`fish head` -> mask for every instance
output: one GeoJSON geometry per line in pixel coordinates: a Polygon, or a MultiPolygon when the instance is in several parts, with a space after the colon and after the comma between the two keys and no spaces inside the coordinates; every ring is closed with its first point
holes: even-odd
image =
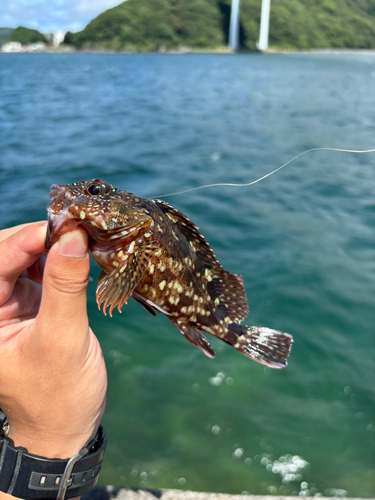
{"type": "Polygon", "coordinates": [[[50,202],[47,207],[48,217],[48,225],[46,243],[47,250],[64,234],[80,226],[96,241],[106,241],[114,235],[118,241],[122,236],[121,231],[126,234],[125,228],[137,221],[141,222],[146,217],[139,214],[132,208],[131,203],[125,201],[121,195],[125,193],[119,191],[111,185],[100,179],[94,179],[87,182],[83,181],[65,185],[52,185],[50,191],[50,202]]]}

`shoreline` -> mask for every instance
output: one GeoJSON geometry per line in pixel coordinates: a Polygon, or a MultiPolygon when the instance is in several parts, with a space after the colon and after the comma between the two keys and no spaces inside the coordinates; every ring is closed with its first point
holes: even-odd
{"type": "Polygon", "coordinates": [[[38,54],[42,53],[47,54],[97,54],[110,55],[117,54],[134,55],[143,54],[166,55],[184,55],[188,54],[201,55],[206,55],[208,54],[217,55],[291,55],[360,55],[375,56],[375,49],[352,49],[348,48],[332,49],[333,48],[325,49],[297,50],[270,49],[265,51],[253,50],[246,50],[234,51],[227,48],[221,48],[209,50],[185,49],[178,49],[158,51],[122,51],[99,49],[72,49],[48,48],[41,50],[2,51],[0,47],[0,54],[38,54]]]}

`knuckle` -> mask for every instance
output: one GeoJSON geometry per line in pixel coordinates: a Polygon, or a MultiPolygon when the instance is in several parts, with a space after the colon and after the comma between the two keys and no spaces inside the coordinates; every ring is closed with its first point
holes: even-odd
{"type": "Polygon", "coordinates": [[[87,287],[88,283],[88,277],[76,278],[74,281],[70,278],[62,276],[50,276],[50,284],[52,288],[61,293],[69,295],[78,295],[85,291],[87,287]]]}

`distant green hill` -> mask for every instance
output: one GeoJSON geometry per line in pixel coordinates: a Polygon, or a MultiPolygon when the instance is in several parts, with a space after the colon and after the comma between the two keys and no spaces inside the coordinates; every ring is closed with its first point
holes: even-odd
{"type": "MultiPolygon", "coordinates": [[[[135,51],[154,51],[162,48],[172,49],[184,46],[199,49],[211,49],[226,45],[228,38],[231,0],[129,0],[104,12],[93,20],[79,33],[66,33],[65,43],[74,45],[78,48],[126,50],[135,51]]],[[[270,47],[277,49],[348,48],[375,48],[375,0],[272,0],[271,5],[270,34],[270,47]]],[[[261,0],[241,0],[240,39],[243,48],[254,50],[259,34],[261,0]]]]}
{"type": "Polygon", "coordinates": [[[88,24],[84,30],[77,33],[66,33],[65,42],[80,47],[99,47],[122,50],[157,50],[161,47],[168,49],[175,48],[183,45],[198,48],[213,48],[224,44],[224,37],[221,22],[221,16],[216,0],[130,0],[104,12],[88,24]]]}
{"type": "Polygon", "coordinates": [[[0,43],[5,42],[7,42],[10,38],[14,29],[10,28],[0,28],[0,43]]]}
{"type": "MultiPolygon", "coordinates": [[[[375,48],[375,0],[272,0],[270,23],[270,45],[278,48],[295,49],[328,48],[360,48],[364,49],[375,48]]],[[[248,0],[243,0],[244,25],[245,33],[250,20],[246,14],[246,6],[256,3],[248,0]]]]}
{"type": "Polygon", "coordinates": [[[90,22],[83,31],[73,34],[68,32],[65,37],[65,42],[80,47],[87,47],[94,48],[98,47],[122,50],[135,50],[152,51],[157,50],[161,47],[168,49],[184,46],[199,48],[213,48],[224,44],[224,37],[221,24],[221,17],[216,0],[129,0],[117,6],[106,11],[90,22]]]}
{"type": "Polygon", "coordinates": [[[11,38],[10,36],[10,41],[14,41],[19,42],[23,45],[29,45],[33,43],[40,42],[48,43],[46,39],[43,34],[36,30],[20,26],[12,31],[11,38]]]}

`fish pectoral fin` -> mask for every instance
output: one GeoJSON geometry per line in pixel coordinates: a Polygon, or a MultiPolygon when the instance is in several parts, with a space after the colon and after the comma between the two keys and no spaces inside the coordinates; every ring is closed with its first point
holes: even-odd
{"type": "Polygon", "coordinates": [[[287,333],[263,327],[251,326],[245,326],[230,324],[228,328],[228,335],[222,339],[243,354],[257,362],[271,368],[280,369],[287,366],[287,357],[289,356],[293,340],[292,336],[287,333]]]}
{"type": "Polygon", "coordinates": [[[120,261],[115,269],[109,274],[100,275],[101,277],[96,290],[96,299],[99,310],[103,303],[103,313],[106,314],[107,307],[110,306],[109,313],[112,317],[112,311],[116,306],[120,313],[122,306],[127,303],[129,297],[141,279],[151,258],[158,247],[152,240],[144,238],[142,242],[133,247],[132,252],[127,252],[125,261],[120,261]]]}
{"type": "Polygon", "coordinates": [[[199,330],[188,325],[181,325],[176,322],[172,322],[175,326],[188,341],[193,345],[197,347],[202,350],[204,354],[210,358],[215,358],[215,353],[213,349],[210,344],[205,337],[199,330]]]}
{"type": "Polygon", "coordinates": [[[101,271],[97,278],[97,282],[99,283],[105,276],[109,276],[107,275],[109,274],[104,271],[101,271]]]}
{"type": "Polygon", "coordinates": [[[109,313],[111,317],[113,309],[117,306],[121,313],[121,306],[126,303],[131,291],[129,288],[130,283],[125,280],[122,276],[120,277],[118,272],[113,271],[112,273],[101,275],[98,277],[102,276],[97,286],[96,293],[96,301],[100,310],[103,303],[102,311],[106,315],[106,308],[110,305],[109,313]]]}

